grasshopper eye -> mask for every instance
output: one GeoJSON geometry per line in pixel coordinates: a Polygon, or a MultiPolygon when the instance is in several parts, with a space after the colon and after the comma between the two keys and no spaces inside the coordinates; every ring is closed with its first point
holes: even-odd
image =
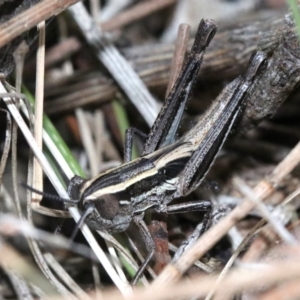
{"type": "Polygon", "coordinates": [[[119,210],[119,201],[117,197],[115,195],[111,194],[106,194],[108,195],[102,195],[97,199],[93,201],[95,207],[100,215],[105,219],[110,220],[112,219],[118,214],[119,210]]]}

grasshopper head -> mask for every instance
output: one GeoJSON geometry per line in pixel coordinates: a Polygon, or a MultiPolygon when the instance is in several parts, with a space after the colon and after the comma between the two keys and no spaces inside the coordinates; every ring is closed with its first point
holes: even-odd
{"type": "Polygon", "coordinates": [[[96,197],[92,194],[88,196],[83,194],[83,196],[80,202],[79,208],[84,212],[88,210],[92,211],[88,216],[86,220],[87,224],[96,230],[105,230],[111,232],[116,232],[125,231],[128,227],[132,219],[133,209],[128,197],[126,197],[126,193],[122,192],[116,192],[118,193],[103,194],[96,197]],[[92,206],[93,210],[91,210],[92,206]]]}
{"type": "Polygon", "coordinates": [[[105,230],[111,232],[119,232],[127,229],[132,219],[133,209],[130,201],[130,197],[126,190],[116,192],[115,189],[103,189],[103,178],[100,178],[93,182],[86,180],[76,176],[71,179],[68,190],[70,197],[74,199],[79,199],[78,207],[84,215],[88,212],[85,219],[86,223],[94,230],[105,230]]]}

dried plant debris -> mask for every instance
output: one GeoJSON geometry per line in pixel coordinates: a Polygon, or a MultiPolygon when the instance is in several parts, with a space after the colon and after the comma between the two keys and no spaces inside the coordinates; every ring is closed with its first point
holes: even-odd
{"type": "Polygon", "coordinates": [[[210,1],[183,1],[165,0],[135,1],[93,1],[76,4],[58,16],[58,12],[76,2],[72,0],[54,1],[0,0],[0,32],[4,33],[0,38],[0,138],[0,193],[0,298],[31,299],[53,297],[67,299],[207,299],[299,299],[299,219],[300,199],[299,142],[300,108],[298,83],[300,78],[300,42],[292,16],[284,0],[210,1]],[[36,79],[36,64],[44,68],[35,57],[36,46],[46,50],[45,65],[45,114],[43,129],[43,151],[35,142],[31,128],[35,122],[32,110],[36,79]],[[37,157],[43,169],[44,192],[34,190],[35,185],[32,181],[33,156],[37,157]],[[32,43],[39,33],[35,26],[46,18],[46,43],[32,43]],[[37,12],[28,22],[32,28],[29,32],[18,17],[23,12],[37,12]],[[20,45],[29,45],[30,51],[19,57],[16,70],[13,54],[20,45]],[[218,26],[216,36],[214,21],[202,21],[195,39],[196,27],[201,19],[214,18],[218,26]],[[8,25],[14,19],[17,35],[8,25]],[[178,26],[184,19],[190,26],[178,26]],[[142,287],[133,290],[132,281],[142,287]],[[39,11],[38,5],[49,8],[39,11]],[[43,200],[34,193],[42,194],[43,200]]]}

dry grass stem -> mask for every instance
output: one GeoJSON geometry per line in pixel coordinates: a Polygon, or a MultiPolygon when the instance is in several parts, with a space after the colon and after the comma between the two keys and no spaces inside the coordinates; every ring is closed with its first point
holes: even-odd
{"type": "Polygon", "coordinates": [[[100,13],[100,5],[99,1],[95,0],[91,0],[89,1],[90,3],[91,11],[91,15],[95,23],[96,21],[97,23],[100,13]]]}
{"type": "MultiPolygon", "coordinates": [[[[202,270],[206,273],[212,273],[213,271],[213,269],[209,266],[198,260],[196,262],[195,260],[194,266],[195,266],[201,270],[202,270]]],[[[169,243],[169,250],[174,253],[176,253],[178,251],[178,247],[174,246],[173,244],[169,243]]]]}
{"type": "Polygon", "coordinates": [[[5,110],[2,110],[1,108],[0,113],[5,113],[6,115],[6,122],[5,139],[3,147],[3,150],[0,162],[0,190],[1,192],[3,174],[6,166],[7,159],[9,154],[11,142],[12,126],[12,122],[10,114],[5,110]]]}
{"type": "MultiPolygon", "coordinates": [[[[44,99],[44,87],[45,63],[45,37],[46,33],[45,28],[45,21],[38,24],[39,36],[39,44],[37,52],[36,82],[35,105],[35,111],[34,136],[38,146],[39,146],[42,152],[43,144],[43,140],[42,136],[43,130],[44,99]]],[[[33,187],[38,190],[43,191],[43,172],[41,167],[37,160],[34,157],[33,162],[33,176],[32,181],[33,187]]],[[[42,201],[42,196],[32,193],[33,201],[33,210],[37,202],[42,201]]]]}
{"type": "Polygon", "coordinates": [[[300,193],[300,188],[299,188],[296,190],[286,197],[286,198],[283,202],[282,204],[284,205],[289,203],[295,199],[300,193]]]}
{"type": "MultiPolygon", "coordinates": [[[[18,191],[18,183],[17,160],[17,147],[18,125],[16,121],[17,120],[13,120],[12,127],[12,142],[11,149],[12,171],[12,177],[13,193],[15,205],[16,205],[17,213],[20,219],[23,217],[22,214],[21,206],[18,191]]],[[[14,52],[13,56],[15,61],[16,69],[16,92],[21,93],[22,80],[24,64],[25,57],[29,49],[25,42],[21,42],[14,52]]],[[[15,106],[16,110],[19,111],[20,105],[20,99],[14,96],[15,106]]]]}
{"type": "Polygon", "coordinates": [[[96,176],[98,173],[98,165],[99,167],[98,157],[93,139],[92,131],[87,119],[89,113],[85,113],[82,109],[78,108],[75,112],[78,122],[80,132],[82,141],[88,157],[91,174],[89,175],[92,177],[96,176]]]}
{"type": "Polygon", "coordinates": [[[94,129],[95,137],[96,151],[99,164],[97,167],[99,173],[99,168],[103,163],[104,142],[105,138],[104,137],[106,136],[105,129],[104,117],[102,111],[99,109],[98,108],[95,112],[94,119],[94,129]]]}
{"type": "MultiPolygon", "coordinates": [[[[129,251],[122,246],[113,236],[103,231],[102,232],[98,231],[97,231],[100,236],[107,242],[111,244],[122,256],[126,261],[133,269],[136,273],[137,272],[139,268],[138,264],[129,251]]],[[[148,286],[148,282],[145,276],[142,276],[141,281],[143,282],[144,286],[148,286]]]]}
{"type": "MultiPolygon", "coordinates": [[[[43,254],[39,245],[36,241],[32,239],[28,239],[28,245],[31,251],[35,261],[39,268],[43,273],[45,277],[55,288],[59,293],[62,297],[70,297],[70,298],[75,300],[71,293],[70,292],[53,273],[50,268],[50,267],[45,259],[44,254],[43,254]]],[[[28,219],[31,223],[32,221],[32,217],[30,214],[31,211],[29,211],[28,215],[28,219]]],[[[28,203],[31,199],[31,197],[29,193],[28,192],[28,203]]]]}

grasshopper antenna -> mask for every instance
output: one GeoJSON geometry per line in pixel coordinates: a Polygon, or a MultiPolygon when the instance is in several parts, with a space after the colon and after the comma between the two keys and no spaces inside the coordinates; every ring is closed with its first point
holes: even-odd
{"type": "MultiPolygon", "coordinates": [[[[64,198],[48,193],[43,192],[36,189],[23,182],[19,183],[25,188],[35,193],[43,196],[51,200],[59,201],[64,203],[76,205],[78,204],[79,200],[75,200],[64,198]]],[[[94,206],[90,205],[83,213],[80,218],[78,222],[77,221],[76,226],[70,238],[70,242],[72,242],[75,238],[78,233],[79,230],[83,224],[86,218],[93,212],[94,208],[94,206]]]]}
{"type": "Polygon", "coordinates": [[[74,230],[70,238],[70,242],[72,242],[74,240],[85,220],[94,210],[94,206],[92,205],[90,205],[83,213],[80,218],[78,222],[77,222],[74,230]]]}
{"type": "Polygon", "coordinates": [[[64,198],[48,193],[43,192],[36,189],[23,182],[20,182],[20,185],[29,190],[35,193],[45,197],[52,200],[63,202],[67,204],[71,204],[76,205],[78,204],[79,200],[76,200],[64,198]]]}

